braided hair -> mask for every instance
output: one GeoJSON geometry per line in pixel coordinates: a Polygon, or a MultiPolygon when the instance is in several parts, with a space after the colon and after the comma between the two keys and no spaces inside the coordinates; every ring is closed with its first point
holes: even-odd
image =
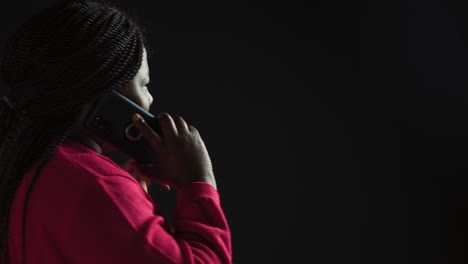
{"type": "MultiPolygon", "coordinates": [[[[14,107],[10,107],[7,100],[0,100],[0,256],[7,257],[9,212],[14,195],[23,177],[37,162],[41,161],[27,193],[29,193],[43,168],[54,154],[58,147],[71,133],[74,121],[79,115],[83,105],[95,102],[115,89],[125,92],[127,85],[137,73],[142,63],[143,49],[150,47],[144,35],[144,29],[134,18],[117,6],[104,1],[90,0],[66,0],[57,3],[39,12],[18,28],[7,43],[0,59],[0,78],[11,88],[8,98],[14,107]]],[[[26,225],[23,218],[23,238],[26,225]]],[[[27,207],[27,198],[24,210],[24,215],[27,207]]],[[[148,55],[153,51],[148,48],[148,55]]]]}

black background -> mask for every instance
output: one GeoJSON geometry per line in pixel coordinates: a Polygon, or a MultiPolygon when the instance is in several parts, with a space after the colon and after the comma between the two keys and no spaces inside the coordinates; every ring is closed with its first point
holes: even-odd
{"type": "MultiPolygon", "coordinates": [[[[465,4],[461,1],[313,1],[309,3],[279,2],[241,8],[233,4],[220,7],[203,8],[190,6],[164,7],[157,1],[114,1],[137,16],[147,29],[152,46],[157,52],[149,61],[151,76],[150,90],[155,100],[151,112],[179,115],[199,129],[211,156],[224,210],[232,231],[234,263],[466,263],[467,237],[467,159],[466,56],[465,4]]],[[[9,1],[1,4],[0,27],[2,45],[17,26],[38,10],[55,1],[9,1]]],[[[177,192],[164,193],[155,183],[150,192],[170,220],[177,192]]],[[[120,163],[126,158],[118,153],[105,153],[120,163]]]]}

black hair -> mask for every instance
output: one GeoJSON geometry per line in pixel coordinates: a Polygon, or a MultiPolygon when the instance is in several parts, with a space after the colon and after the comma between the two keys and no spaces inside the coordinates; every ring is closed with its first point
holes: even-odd
{"type": "MultiPolygon", "coordinates": [[[[1,54],[0,63],[0,77],[10,89],[8,98],[15,108],[9,107],[5,100],[0,100],[0,258],[4,254],[8,255],[8,233],[9,211],[16,191],[23,177],[36,163],[41,162],[28,189],[29,193],[43,168],[66,138],[71,135],[73,123],[80,113],[83,105],[95,102],[115,89],[124,89],[141,68],[144,47],[150,56],[152,51],[144,34],[145,30],[136,19],[115,5],[105,1],[77,0],[68,0],[58,2],[34,15],[14,32],[1,54]]],[[[24,210],[24,215],[27,207],[27,198],[24,210]]]]}

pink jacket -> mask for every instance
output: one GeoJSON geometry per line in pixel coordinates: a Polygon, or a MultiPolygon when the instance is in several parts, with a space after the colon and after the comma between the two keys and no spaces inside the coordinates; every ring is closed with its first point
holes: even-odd
{"type": "MultiPolygon", "coordinates": [[[[220,196],[216,189],[207,183],[195,182],[180,189],[177,194],[177,203],[172,219],[172,226],[169,226],[152,199],[143,189],[137,180],[110,159],[75,141],[66,140],[59,148],[54,156],[44,168],[30,195],[27,216],[25,256],[27,263],[61,264],[66,263],[100,264],[159,263],[232,263],[231,233],[220,203],[220,196]]],[[[39,161],[25,176],[14,198],[10,213],[8,250],[10,257],[10,264],[23,264],[22,235],[22,224],[23,208],[26,190],[39,163],[39,161]]]]}

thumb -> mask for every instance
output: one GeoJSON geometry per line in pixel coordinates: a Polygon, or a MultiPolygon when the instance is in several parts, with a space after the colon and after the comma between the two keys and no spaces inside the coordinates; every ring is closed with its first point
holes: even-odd
{"type": "Polygon", "coordinates": [[[161,180],[160,176],[160,172],[158,167],[154,165],[150,164],[144,164],[133,161],[131,166],[132,166],[138,170],[143,176],[153,180],[157,181],[166,192],[169,192],[171,189],[169,183],[162,180],[161,180]]]}
{"type": "Polygon", "coordinates": [[[156,167],[156,166],[149,164],[145,164],[139,163],[135,161],[132,161],[131,166],[139,171],[140,171],[140,173],[150,178],[153,178],[158,176],[158,171],[156,167]]]}

